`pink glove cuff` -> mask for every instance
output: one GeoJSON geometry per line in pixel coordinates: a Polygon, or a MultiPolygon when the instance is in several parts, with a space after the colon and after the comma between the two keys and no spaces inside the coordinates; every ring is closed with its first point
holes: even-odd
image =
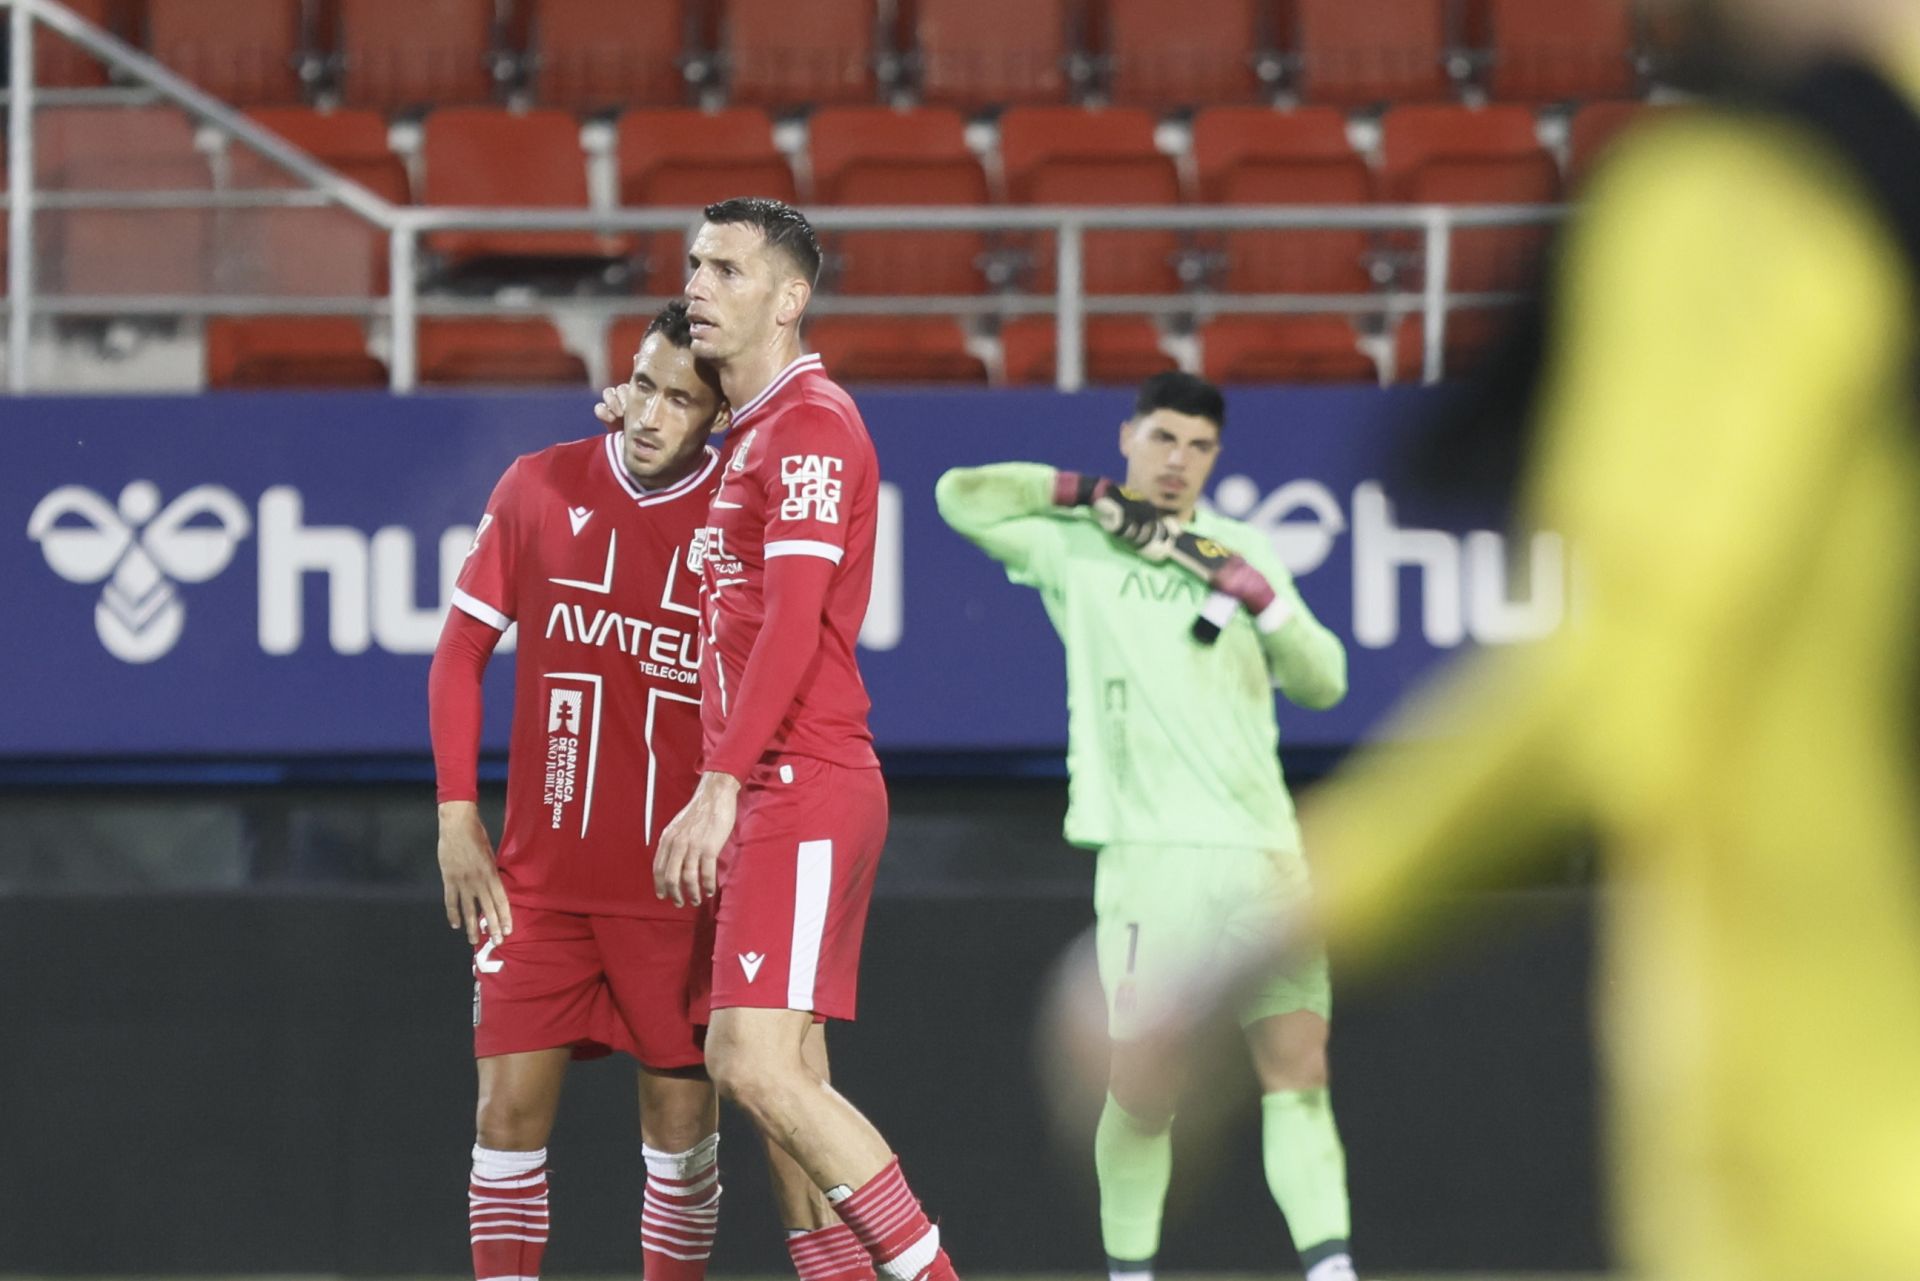
{"type": "Polygon", "coordinates": [[[1107,491],[1111,483],[1102,478],[1090,477],[1078,472],[1062,470],[1056,472],[1053,493],[1053,503],[1057,506],[1069,507],[1088,505],[1107,491]]]}
{"type": "Polygon", "coordinates": [[[1276,601],[1276,593],[1264,576],[1241,557],[1234,556],[1215,572],[1212,585],[1215,589],[1235,597],[1254,615],[1261,615],[1276,601]]]}

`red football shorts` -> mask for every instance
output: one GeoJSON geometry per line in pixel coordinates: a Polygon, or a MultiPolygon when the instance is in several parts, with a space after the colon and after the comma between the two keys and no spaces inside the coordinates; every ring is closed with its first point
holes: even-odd
{"type": "Polygon", "coordinates": [[[499,942],[488,938],[475,950],[473,1022],[476,1058],[571,1046],[575,1058],[592,1058],[618,1049],[656,1070],[701,1066],[704,1058],[692,1004],[692,982],[696,969],[706,969],[695,919],[654,919],[580,915],[522,906],[514,908],[514,932],[499,942]]]}
{"type": "Polygon", "coordinates": [[[885,785],[878,768],[847,768],[810,758],[791,756],[756,768],[742,788],[734,833],[719,857],[710,990],[696,993],[696,1006],[804,1009],[822,1017],[852,1019],[855,1013],[859,957],[869,903],[889,818],[885,785]]]}

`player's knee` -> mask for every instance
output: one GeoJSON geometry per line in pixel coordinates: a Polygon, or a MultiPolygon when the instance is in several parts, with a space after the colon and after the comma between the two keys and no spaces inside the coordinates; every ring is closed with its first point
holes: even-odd
{"type": "Polygon", "coordinates": [[[688,1082],[671,1089],[654,1089],[642,1093],[642,1130],[645,1143],[659,1150],[669,1152],[683,1152],[697,1145],[713,1132],[715,1118],[712,1088],[704,1079],[696,1083],[688,1082]]]}
{"type": "Polygon", "coordinates": [[[676,1112],[664,1109],[646,1119],[643,1136],[648,1145],[664,1152],[685,1152],[697,1146],[713,1132],[705,1114],[687,1110],[676,1112]]]}
{"type": "Polygon", "coordinates": [[[1137,1053],[1116,1047],[1109,1065],[1108,1089],[1113,1100],[1137,1126],[1150,1132],[1163,1132],[1173,1123],[1185,1077],[1184,1065],[1172,1058],[1137,1053]]]}
{"type": "Polygon", "coordinates": [[[763,1111],[780,1087],[783,1076],[773,1056],[763,1047],[732,1038],[709,1040],[706,1052],[709,1075],[723,1099],[756,1115],[763,1111]]]}
{"type": "Polygon", "coordinates": [[[1156,1092],[1110,1086],[1110,1095],[1133,1126],[1146,1133],[1162,1133],[1171,1128],[1176,1114],[1176,1099],[1164,1096],[1156,1092]]]}
{"type": "Polygon", "coordinates": [[[1293,1048],[1260,1064],[1259,1073],[1264,1092],[1270,1093],[1326,1088],[1330,1078],[1327,1053],[1324,1045],[1293,1048]]]}
{"type": "Polygon", "coordinates": [[[500,1151],[530,1151],[545,1146],[548,1136],[549,1120],[544,1109],[527,1100],[520,1099],[499,1091],[482,1091],[476,1113],[476,1140],[481,1146],[500,1151]]]}

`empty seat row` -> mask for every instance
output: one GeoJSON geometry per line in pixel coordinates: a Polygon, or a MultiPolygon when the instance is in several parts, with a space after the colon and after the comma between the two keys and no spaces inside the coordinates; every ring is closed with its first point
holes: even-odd
{"type": "MultiPolygon", "coordinates": [[[[213,388],[375,388],[387,385],[387,366],[370,352],[361,322],[343,317],[296,318],[225,318],[209,321],[206,336],[207,382],[213,388]]],[[[1267,317],[1229,316],[1206,322],[1195,335],[1203,374],[1221,383],[1364,383],[1378,380],[1379,365],[1350,321],[1338,316],[1267,317]]],[[[958,323],[945,317],[820,318],[807,326],[807,346],[821,354],[831,374],[846,383],[987,383],[989,363],[958,323]]],[[[417,352],[420,380],[427,386],[539,385],[585,387],[589,375],[582,359],[565,348],[555,327],[543,318],[480,320],[430,318],[420,321],[417,352]]],[[[1091,385],[1126,385],[1177,366],[1154,324],[1143,317],[1090,317],[1086,323],[1085,372],[1091,385]]],[[[1040,386],[1053,384],[1057,359],[1056,326],[1052,317],[1028,316],[1007,322],[997,337],[1001,385],[1040,386]]],[[[1449,365],[1456,368],[1490,346],[1500,333],[1502,313],[1463,312],[1453,315],[1447,345],[1449,365]]],[[[1406,317],[1394,328],[1388,354],[1394,380],[1417,381],[1422,370],[1423,332],[1419,317],[1406,317]]],[[[647,317],[632,317],[613,324],[608,332],[608,366],[614,378],[623,377],[644,334],[647,317]]]]}
{"type": "MultiPolygon", "coordinates": [[[[1064,102],[1090,89],[1111,102],[1164,109],[1259,100],[1282,88],[1305,101],[1349,105],[1448,98],[1475,76],[1495,98],[1528,101],[1630,96],[1639,89],[1641,56],[1629,0],[805,0],[804,19],[790,0],[74,0],[83,15],[119,25],[161,59],[216,94],[246,105],[285,105],[325,92],[351,105],[396,112],[422,106],[484,103],[520,85],[539,104],[579,110],[680,103],[703,88],[723,90],[733,102],[780,107],[875,101],[878,95],[912,89],[927,102],[973,110],[1020,102],[1064,102]]],[[[40,63],[46,83],[99,83],[100,70],[64,42],[49,38],[40,63]]]]}
{"type": "MultiPolygon", "coordinates": [[[[1369,341],[1345,316],[1220,316],[1199,326],[1192,338],[1199,349],[1199,372],[1219,383],[1372,383],[1380,379],[1379,340],[1369,341]]],[[[986,365],[957,322],[944,318],[824,318],[809,325],[806,342],[836,378],[849,383],[888,382],[973,383],[989,381],[986,365]]],[[[1097,316],[1085,320],[1084,380],[1091,385],[1130,385],[1178,364],[1154,323],[1145,317],[1097,316]]],[[[1056,376],[1057,326],[1052,316],[1028,316],[1006,322],[997,335],[1003,386],[1051,386],[1056,376]]],[[[1510,312],[1461,310],[1450,315],[1445,364],[1450,373],[1465,370],[1504,336],[1510,312]]],[[[1424,367],[1424,324],[1419,316],[1407,316],[1392,327],[1384,354],[1392,382],[1418,382],[1424,367]]]]}
{"type": "MultiPolygon", "coordinates": [[[[263,317],[211,319],[206,330],[207,382],[213,388],[299,387],[304,388],[385,387],[389,380],[388,367],[369,352],[366,332],[359,321],[346,317],[263,317]]],[[[586,363],[565,348],[554,325],[543,318],[469,320],[428,318],[419,323],[416,353],[420,381],[427,386],[542,385],[583,386],[589,381],[586,363]]]]}
{"type": "MultiPolygon", "coordinates": [[[[755,109],[634,111],[622,119],[616,156],[622,205],[690,209],[731,195],[755,194],[828,205],[980,205],[999,197],[1020,205],[1178,205],[1191,196],[1211,204],[1271,207],[1388,203],[1537,204],[1559,200],[1564,187],[1554,158],[1541,148],[1530,109],[1505,107],[1407,106],[1386,114],[1376,164],[1351,149],[1343,115],[1328,109],[1219,108],[1194,122],[1189,176],[1156,145],[1154,118],[1138,109],[1019,108],[1003,116],[995,175],[969,147],[961,116],[947,109],[826,108],[812,122],[805,193],[775,142],[769,118],[755,109]]],[[[47,243],[61,247],[47,286],[77,293],[205,292],[216,269],[227,292],[366,295],[386,288],[386,234],[341,209],[266,210],[88,211],[43,216],[47,243]]],[[[448,206],[588,208],[590,182],[575,120],[563,112],[451,107],[426,119],[418,193],[376,113],[277,108],[256,110],[255,120],[386,199],[448,206]]],[[[1354,230],[1247,231],[1215,235],[1104,231],[1087,233],[1086,284],[1095,293],[1166,293],[1198,283],[1237,292],[1363,293],[1381,279],[1417,286],[1418,241],[1354,230]]],[[[1007,285],[1054,288],[1051,235],[912,229],[826,235],[832,289],[849,293],[976,294],[1007,285]]],[[[166,109],[68,108],[41,113],[36,168],[45,187],[69,190],[209,190],[213,173],[185,117],[166,109]]],[[[497,259],[636,264],[635,287],[647,294],[675,293],[681,284],[684,235],[438,231],[425,244],[449,270],[497,259]]],[[[1452,281],[1461,290],[1508,288],[1521,277],[1544,232],[1510,228],[1456,233],[1452,281]]],[[[1580,166],[1640,108],[1612,103],[1591,105],[1574,120],[1573,156],[1580,166]]],[[[224,183],[236,189],[293,187],[293,179],[243,147],[226,152],[224,183]]]]}

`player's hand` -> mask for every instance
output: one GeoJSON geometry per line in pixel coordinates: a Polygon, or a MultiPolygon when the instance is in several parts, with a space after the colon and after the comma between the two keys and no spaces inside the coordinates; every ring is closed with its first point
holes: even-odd
{"type": "Polygon", "coordinates": [[[1097,522],[1106,532],[1138,549],[1144,558],[1155,562],[1167,560],[1179,532],[1178,523],[1142,495],[1121,486],[1109,479],[1068,471],[1058,471],[1055,477],[1054,502],[1061,506],[1085,506],[1090,508],[1097,522]]]}
{"type": "Polygon", "coordinates": [[[512,932],[512,911],[498,874],[491,843],[474,801],[453,801],[439,805],[438,861],[443,880],[443,897],[449,926],[455,930],[464,927],[470,945],[479,946],[483,917],[489,933],[502,939],[512,932]]]}
{"type": "Polygon", "coordinates": [[[594,407],[594,415],[604,424],[615,430],[624,426],[632,385],[624,383],[603,389],[603,400],[594,407]]]}
{"type": "Polygon", "coordinates": [[[1097,523],[1109,534],[1136,548],[1145,559],[1157,562],[1164,561],[1169,557],[1179,530],[1176,522],[1144,497],[1130,490],[1109,483],[1109,488],[1095,497],[1090,506],[1097,523]]]}
{"type": "Polygon", "coordinates": [[[717,860],[735,825],[740,781],[726,773],[704,772],[693,797],[663,832],[653,865],[657,898],[670,899],[676,906],[699,905],[712,898],[718,889],[717,860]]]}

